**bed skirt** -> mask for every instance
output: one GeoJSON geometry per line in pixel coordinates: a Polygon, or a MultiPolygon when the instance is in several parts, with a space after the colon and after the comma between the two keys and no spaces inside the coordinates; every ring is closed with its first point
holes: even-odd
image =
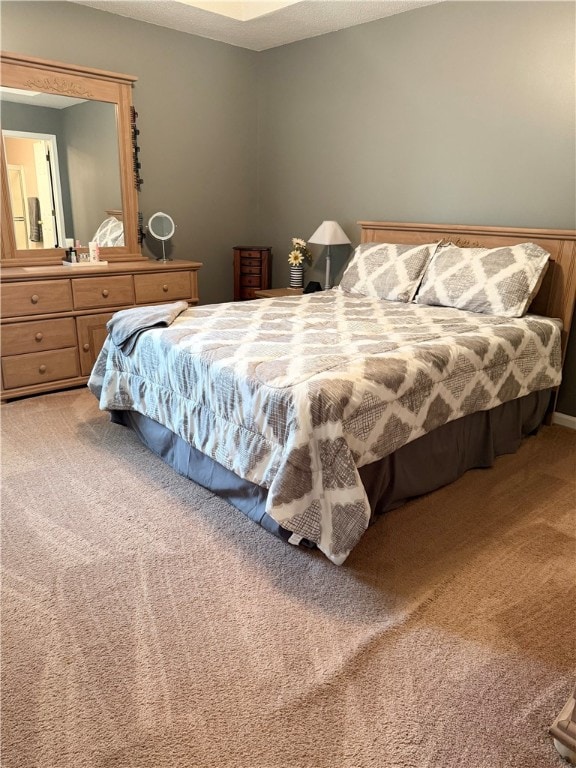
{"type": "MultiPolygon", "coordinates": [[[[410,499],[433,491],[454,481],[469,469],[490,467],[497,456],[516,452],[523,438],[536,432],[544,421],[552,390],[543,390],[503,404],[491,410],[474,413],[444,425],[408,444],[377,462],[361,467],[359,472],[371,506],[373,522],[379,515],[404,503],[410,499]]],[[[143,443],[176,471],[223,498],[265,529],[287,542],[291,534],[265,512],[267,490],[244,480],[193,447],[162,425],[141,414],[131,411],[112,411],[111,420],[132,429],[143,443]]],[[[303,539],[301,545],[315,546],[303,539]]]]}

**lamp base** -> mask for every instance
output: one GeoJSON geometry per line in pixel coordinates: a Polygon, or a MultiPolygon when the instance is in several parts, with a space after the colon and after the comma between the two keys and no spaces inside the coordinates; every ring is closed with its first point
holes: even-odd
{"type": "Polygon", "coordinates": [[[326,256],[326,260],[325,277],[324,290],[329,290],[331,287],[330,279],[331,263],[330,246],[328,246],[327,254],[326,256]]]}

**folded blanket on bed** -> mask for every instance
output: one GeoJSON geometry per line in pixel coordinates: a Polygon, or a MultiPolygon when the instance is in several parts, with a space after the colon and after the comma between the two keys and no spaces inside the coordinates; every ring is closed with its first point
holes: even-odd
{"type": "Polygon", "coordinates": [[[146,330],[157,327],[166,327],[172,324],[176,317],[188,308],[188,304],[185,300],[172,303],[153,306],[136,307],[116,312],[107,323],[107,329],[113,343],[125,354],[130,354],[133,350],[139,335],[146,330]]]}

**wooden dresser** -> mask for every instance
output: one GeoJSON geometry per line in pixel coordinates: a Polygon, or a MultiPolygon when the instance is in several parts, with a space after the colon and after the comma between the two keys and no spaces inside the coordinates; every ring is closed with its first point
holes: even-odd
{"type": "Polygon", "coordinates": [[[1,342],[2,400],[38,393],[54,391],[86,383],[97,356],[106,338],[106,323],[115,311],[138,305],[157,304],[186,299],[191,306],[198,303],[197,275],[202,263],[189,261],[162,262],[143,260],[130,262],[116,262],[95,267],[73,266],[8,267],[1,270],[1,342]]]}
{"type": "Polygon", "coordinates": [[[272,249],[268,247],[252,246],[237,246],[233,248],[234,254],[234,301],[256,299],[255,290],[266,289],[270,287],[272,249]]]}

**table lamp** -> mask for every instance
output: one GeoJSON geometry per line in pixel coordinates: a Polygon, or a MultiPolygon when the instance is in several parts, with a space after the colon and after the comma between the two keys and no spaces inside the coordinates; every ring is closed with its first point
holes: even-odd
{"type": "Polygon", "coordinates": [[[326,257],[326,263],[325,282],[324,289],[327,290],[331,287],[330,282],[330,261],[331,257],[330,250],[330,246],[337,245],[350,244],[351,242],[340,226],[336,221],[324,221],[307,241],[310,243],[329,246],[326,257]]]}

